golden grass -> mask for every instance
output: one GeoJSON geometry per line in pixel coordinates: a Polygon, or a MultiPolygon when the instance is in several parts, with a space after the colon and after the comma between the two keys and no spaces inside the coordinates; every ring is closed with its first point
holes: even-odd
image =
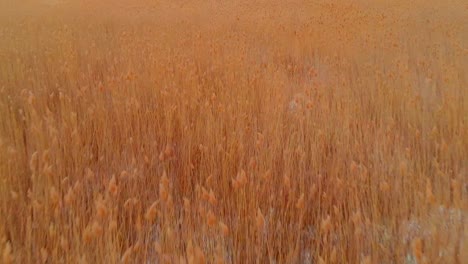
{"type": "Polygon", "coordinates": [[[468,257],[468,187],[467,183],[468,131],[467,127],[468,7],[464,1],[370,1],[366,0],[302,1],[151,1],[147,0],[91,1],[1,1],[0,40],[0,246],[1,263],[414,263],[464,263],[468,257]]]}

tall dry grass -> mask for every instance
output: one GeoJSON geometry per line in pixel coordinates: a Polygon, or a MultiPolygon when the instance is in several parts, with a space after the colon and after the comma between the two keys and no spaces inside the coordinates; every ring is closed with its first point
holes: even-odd
{"type": "Polygon", "coordinates": [[[468,258],[467,115],[468,25],[467,6],[463,1],[350,1],[158,1],[14,1],[2,0],[0,39],[0,235],[1,263],[465,263],[468,258]]]}

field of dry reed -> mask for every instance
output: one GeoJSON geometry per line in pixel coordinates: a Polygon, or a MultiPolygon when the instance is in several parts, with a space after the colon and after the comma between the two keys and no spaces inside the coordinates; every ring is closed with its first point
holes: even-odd
{"type": "Polygon", "coordinates": [[[301,0],[230,0],[111,0],[0,0],[0,263],[333,263],[405,263],[468,263],[468,5],[465,1],[301,0]]]}

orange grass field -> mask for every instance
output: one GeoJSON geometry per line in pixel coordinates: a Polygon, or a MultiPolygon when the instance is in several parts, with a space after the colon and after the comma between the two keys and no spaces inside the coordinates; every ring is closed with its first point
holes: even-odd
{"type": "Polygon", "coordinates": [[[256,0],[0,0],[0,263],[335,263],[468,264],[468,2],[460,0],[256,0]]]}

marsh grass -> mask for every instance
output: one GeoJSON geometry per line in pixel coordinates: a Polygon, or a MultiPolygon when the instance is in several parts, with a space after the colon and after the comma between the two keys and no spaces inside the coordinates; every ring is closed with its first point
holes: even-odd
{"type": "Polygon", "coordinates": [[[440,7],[435,1],[373,1],[294,1],[287,3],[276,1],[203,1],[157,2],[145,1],[67,1],[48,8],[28,0],[13,7],[5,0],[1,3],[15,13],[4,12],[0,34],[0,246],[3,263],[268,263],[403,263],[413,258],[419,263],[461,263],[467,259],[467,99],[467,18],[463,1],[451,1],[440,7]]]}

